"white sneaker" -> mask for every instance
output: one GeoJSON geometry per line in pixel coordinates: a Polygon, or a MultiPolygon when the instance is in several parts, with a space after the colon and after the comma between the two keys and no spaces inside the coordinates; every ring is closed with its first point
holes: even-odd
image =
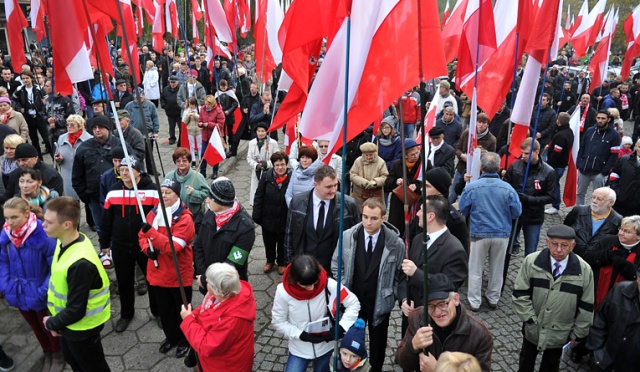
{"type": "Polygon", "coordinates": [[[554,208],[555,207],[550,207],[546,209],[545,210],[545,214],[551,214],[549,215],[556,214],[558,213],[558,209],[554,208]]]}

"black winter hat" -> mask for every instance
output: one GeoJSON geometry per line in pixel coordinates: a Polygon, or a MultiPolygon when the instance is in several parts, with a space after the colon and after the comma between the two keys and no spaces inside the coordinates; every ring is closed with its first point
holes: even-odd
{"type": "Polygon", "coordinates": [[[166,179],[161,183],[161,187],[165,187],[170,189],[179,196],[180,196],[181,190],[181,185],[177,180],[171,179],[166,179]]]}
{"type": "Polygon", "coordinates": [[[448,194],[452,181],[451,177],[443,167],[437,167],[430,170],[425,173],[425,177],[426,181],[430,184],[439,192],[446,197],[448,194]]]}
{"type": "Polygon", "coordinates": [[[142,165],[140,161],[136,158],[135,157],[130,155],[131,156],[123,158],[120,164],[120,167],[127,166],[131,166],[131,167],[139,172],[143,172],[142,165]]]}
{"type": "Polygon", "coordinates": [[[110,131],[114,129],[110,118],[104,115],[98,114],[100,115],[96,115],[89,121],[90,127],[92,131],[94,126],[100,126],[106,128],[110,131]]]}
{"type": "Polygon", "coordinates": [[[16,147],[15,152],[15,156],[14,154],[15,159],[22,159],[27,158],[38,157],[38,153],[35,147],[32,145],[28,143],[21,143],[16,147]]]}
{"type": "Polygon", "coordinates": [[[235,199],[235,189],[231,180],[225,177],[220,177],[213,181],[210,188],[209,193],[210,198],[217,204],[223,206],[233,206],[235,199]]]}
{"type": "Polygon", "coordinates": [[[114,146],[110,151],[109,156],[110,154],[111,159],[122,159],[125,157],[124,150],[122,147],[123,146],[114,146]]]}

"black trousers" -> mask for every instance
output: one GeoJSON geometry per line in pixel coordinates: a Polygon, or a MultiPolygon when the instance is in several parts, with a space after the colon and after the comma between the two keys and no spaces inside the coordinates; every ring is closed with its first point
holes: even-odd
{"type": "MultiPolygon", "coordinates": [[[[168,288],[152,286],[148,290],[154,292],[155,300],[162,323],[164,333],[167,339],[172,345],[187,346],[188,343],[180,327],[182,320],[180,314],[182,303],[180,288],[168,288]]],[[[192,302],[192,287],[188,285],[184,288],[188,303],[192,302]]]]}
{"type": "Polygon", "coordinates": [[[381,372],[383,367],[387,343],[389,320],[389,314],[387,314],[381,323],[375,327],[372,325],[373,319],[373,309],[369,312],[364,307],[367,306],[362,303],[362,307],[359,313],[359,318],[362,318],[367,323],[369,334],[369,359],[372,372],[381,372]]]}
{"type": "Polygon", "coordinates": [[[38,132],[42,138],[45,144],[45,148],[47,153],[52,154],[51,146],[51,138],[49,134],[49,129],[48,125],[45,120],[38,117],[33,118],[28,115],[25,115],[25,119],[27,122],[30,140],[33,146],[36,148],[39,158],[42,159],[42,154],[40,146],[40,142],[38,136],[38,132]]]}
{"type": "MultiPolygon", "coordinates": [[[[167,118],[168,118],[169,128],[169,139],[172,140],[176,140],[180,137],[176,138],[176,127],[177,125],[179,131],[181,131],[181,118],[178,114],[177,116],[168,115],[167,118]]],[[[179,148],[180,143],[178,142],[177,144],[179,148]]]]}
{"type": "Polygon", "coordinates": [[[74,372],[111,372],[105,358],[103,347],[101,341],[101,335],[98,333],[85,338],[87,339],[69,341],[67,337],[61,337],[60,339],[64,358],[74,372]]]}
{"type": "MultiPolygon", "coordinates": [[[[523,337],[523,341],[522,348],[519,355],[519,372],[533,372],[535,367],[536,359],[538,353],[537,346],[523,337]]],[[[550,372],[555,372],[559,371],[560,359],[562,355],[562,348],[544,349],[539,371],[550,372]]]]}
{"type": "Polygon", "coordinates": [[[145,139],[145,162],[147,171],[150,175],[154,168],[153,168],[151,163],[152,163],[153,152],[154,144],[155,140],[147,139],[145,139]]]}
{"type": "Polygon", "coordinates": [[[266,260],[269,263],[273,263],[277,261],[278,266],[284,266],[286,263],[284,255],[284,243],[285,231],[281,232],[267,231],[263,230],[263,239],[265,248],[266,260]]]}
{"type": "Polygon", "coordinates": [[[240,138],[236,139],[235,132],[234,134],[233,129],[234,123],[232,122],[230,123],[225,123],[227,136],[228,149],[229,149],[230,156],[235,156],[237,155],[237,151],[240,140],[240,138]]]}
{"type": "MultiPolygon", "coordinates": [[[[134,308],[135,302],[135,280],[136,270],[136,263],[146,278],[146,267],[149,260],[147,256],[137,247],[137,252],[129,248],[111,246],[111,251],[114,262],[116,278],[118,283],[119,295],[121,306],[121,317],[127,319],[133,318],[135,312],[134,308]]],[[[158,317],[158,312],[153,291],[148,291],[150,309],[153,316],[158,317]]]]}

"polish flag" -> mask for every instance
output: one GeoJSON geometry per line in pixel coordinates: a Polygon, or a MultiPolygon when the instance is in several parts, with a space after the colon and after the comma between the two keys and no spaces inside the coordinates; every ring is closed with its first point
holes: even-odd
{"type": "Polygon", "coordinates": [[[113,24],[108,16],[103,13],[95,11],[89,14],[92,24],[88,27],[93,27],[93,32],[96,36],[94,41],[90,28],[87,31],[86,44],[90,52],[90,56],[92,63],[96,63],[99,68],[105,71],[113,71],[113,63],[109,52],[109,48],[107,44],[107,36],[113,29],[113,24]]]}
{"type": "Polygon", "coordinates": [[[584,56],[588,48],[593,45],[602,27],[604,20],[604,16],[606,4],[606,0],[599,0],[592,10],[588,14],[586,18],[583,17],[578,27],[573,35],[571,43],[574,48],[574,54],[575,58],[580,58],[584,56]]]}
{"type": "MultiPolygon", "coordinates": [[[[576,202],[577,192],[577,184],[578,172],[576,164],[577,164],[577,159],[580,143],[580,128],[581,122],[580,109],[575,109],[570,120],[570,127],[574,135],[574,139],[570,153],[563,195],[563,201],[566,207],[574,206],[576,202]]],[[[584,110],[584,115],[586,116],[588,110],[584,110]]]]}
{"type": "Polygon", "coordinates": [[[262,85],[271,78],[273,69],[282,62],[282,51],[278,39],[278,31],[284,19],[284,13],[277,0],[256,0],[255,42],[256,72],[262,85]]]}
{"type": "MultiPolygon", "coordinates": [[[[208,42],[204,42],[207,44],[207,55],[206,59],[207,65],[210,70],[214,70],[214,58],[217,56],[221,56],[226,58],[230,60],[233,60],[232,54],[229,50],[227,46],[223,45],[215,34],[213,37],[215,46],[211,47],[208,42]]],[[[205,27],[205,33],[206,35],[211,29],[212,31],[212,27],[205,27]]]]}
{"type": "MultiPolygon", "coordinates": [[[[529,55],[524,71],[519,90],[521,92],[536,92],[542,67],[547,62],[547,54],[556,55],[558,51],[551,50],[553,45],[557,45],[557,32],[560,27],[562,0],[545,0],[537,13],[533,30],[525,50],[529,55]]],[[[521,153],[520,145],[528,135],[535,98],[535,94],[517,94],[511,119],[514,124],[509,148],[509,152],[514,156],[518,157],[521,153]]]]}
{"type": "Polygon", "coordinates": [[[224,0],[223,9],[224,7],[226,21],[229,26],[233,40],[232,39],[232,44],[236,44],[236,33],[239,26],[239,19],[237,10],[236,5],[236,0],[224,0]]]}
{"type": "Polygon", "coordinates": [[[177,6],[175,0],[168,0],[165,4],[166,31],[171,34],[174,39],[178,39],[179,38],[177,6]]]}
{"type": "Polygon", "coordinates": [[[144,26],[143,15],[143,11],[141,2],[133,0],[133,1],[136,6],[136,13],[137,23],[136,21],[137,29],[137,33],[142,36],[144,26]]]}
{"type": "MultiPolygon", "coordinates": [[[[44,16],[46,12],[45,7],[47,6],[40,0],[31,0],[31,10],[30,12],[31,26],[33,30],[36,35],[36,40],[39,41],[46,37],[46,31],[44,23],[44,16]]],[[[7,1],[10,2],[10,0],[7,1]]]]}
{"type": "Polygon", "coordinates": [[[205,11],[206,15],[214,30],[216,30],[212,32],[217,33],[220,40],[224,42],[229,43],[233,42],[234,37],[227,21],[225,13],[222,4],[217,0],[209,0],[205,2],[206,7],[205,11]]]}
{"type": "Polygon", "coordinates": [[[464,24],[458,54],[458,62],[456,74],[457,84],[469,97],[475,85],[474,78],[476,75],[476,68],[480,69],[497,49],[496,32],[491,0],[469,0],[465,14],[464,24]]]}
{"type": "MultiPolygon", "coordinates": [[[[418,144],[421,144],[421,138],[420,131],[424,130],[426,140],[430,143],[430,140],[428,136],[428,132],[435,126],[436,121],[436,112],[438,111],[438,107],[440,107],[440,94],[436,94],[430,104],[424,119],[424,124],[418,129],[416,139],[415,139],[418,144]]],[[[435,92],[438,92],[440,86],[438,82],[434,89],[435,92]]],[[[378,133],[375,130],[374,133],[378,133]]]]}
{"type": "Polygon", "coordinates": [[[638,5],[631,13],[624,23],[624,29],[628,45],[625,54],[621,71],[622,78],[625,79],[629,76],[632,62],[634,58],[640,55],[640,5],[638,5]]]}
{"type": "Polygon", "coordinates": [[[165,32],[164,15],[164,4],[161,2],[165,0],[153,0],[154,8],[154,14],[152,31],[153,45],[154,49],[159,51],[164,48],[164,36],[165,32]]]}
{"type": "Polygon", "coordinates": [[[607,16],[603,35],[601,40],[597,46],[589,64],[588,69],[590,75],[592,79],[590,87],[591,92],[597,87],[602,85],[602,83],[607,76],[611,45],[615,30],[615,17],[612,7],[607,14],[607,16]]]}
{"type": "MultiPolygon", "coordinates": [[[[307,138],[325,138],[330,141],[329,156],[343,145],[342,137],[344,111],[348,113],[347,141],[351,140],[373,122],[377,116],[408,88],[415,85],[419,75],[419,59],[415,58],[415,51],[396,40],[418,40],[418,14],[422,19],[422,24],[436,26],[430,29],[432,38],[438,38],[439,18],[436,0],[421,0],[419,13],[417,0],[353,0],[351,10],[351,19],[346,19],[335,36],[309,94],[300,125],[300,133],[307,138]],[[345,68],[347,40],[347,23],[351,21],[351,40],[349,54],[349,76],[346,107],[343,93],[346,76],[345,68]]],[[[429,51],[431,59],[424,62],[424,80],[447,74],[442,49],[435,48],[429,51]]]]}
{"type": "Polygon", "coordinates": [[[466,173],[471,174],[474,167],[478,168],[477,167],[478,164],[474,164],[474,160],[479,163],[479,159],[474,159],[474,150],[478,147],[477,140],[477,131],[476,127],[477,123],[477,100],[476,102],[477,93],[475,88],[472,88],[472,100],[471,104],[469,125],[468,132],[467,150],[466,173]]]}
{"type": "Polygon", "coordinates": [[[82,0],[57,0],[56,6],[50,7],[48,16],[52,48],[56,51],[53,55],[56,72],[54,76],[54,83],[57,91],[64,95],[73,94],[73,83],[89,80],[93,78],[89,56],[85,43],[84,36],[88,27],[86,16],[78,14],[83,9],[82,0]]]}
{"type": "Polygon", "coordinates": [[[588,0],[584,0],[584,1],[576,19],[574,21],[572,18],[572,24],[570,32],[572,39],[575,34],[575,33],[580,26],[582,22],[583,19],[587,19],[588,17],[589,12],[588,5],[588,0]]]}
{"type": "Polygon", "coordinates": [[[192,0],[192,32],[193,40],[195,44],[200,44],[200,41],[198,25],[198,21],[202,19],[202,9],[199,4],[198,0],[192,0]]]}
{"type": "Polygon", "coordinates": [[[571,20],[571,8],[570,4],[568,4],[567,11],[567,15],[566,17],[564,29],[568,31],[571,30],[571,25],[572,27],[571,20]]]}
{"type": "Polygon", "coordinates": [[[18,0],[5,0],[5,11],[7,22],[7,30],[9,42],[9,48],[13,69],[14,71],[19,72],[22,68],[21,66],[27,61],[24,50],[24,41],[22,33],[22,30],[28,26],[27,20],[18,4],[18,0]]]}
{"type": "Polygon", "coordinates": [[[204,153],[203,158],[209,166],[214,166],[226,159],[225,150],[222,142],[221,137],[216,126],[214,128],[204,153]]]}
{"type": "Polygon", "coordinates": [[[444,10],[442,19],[441,24],[443,28],[446,24],[450,15],[450,7],[449,0],[447,0],[447,2],[444,10]]]}
{"type": "Polygon", "coordinates": [[[444,48],[446,62],[451,62],[457,57],[459,48],[460,39],[463,27],[468,0],[457,0],[457,1],[451,13],[443,27],[442,32],[442,41],[444,48]]]}
{"type": "Polygon", "coordinates": [[[249,5],[247,0],[237,0],[239,17],[240,19],[240,33],[243,38],[246,37],[251,28],[251,14],[249,5]]]}

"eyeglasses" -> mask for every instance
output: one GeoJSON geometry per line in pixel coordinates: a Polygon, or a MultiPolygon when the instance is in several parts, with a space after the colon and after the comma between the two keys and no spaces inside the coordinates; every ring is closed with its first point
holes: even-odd
{"type": "Polygon", "coordinates": [[[433,313],[434,312],[436,308],[442,311],[446,311],[447,310],[450,303],[450,301],[442,301],[434,305],[430,304],[428,306],[428,311],[429,313],[433,313]]]}
{"type": "Polygon", "coordinates": [[[561,247],[563,249],[568,249],[570,246],[570,244],[565,242],[563,243],[550,241],[549,244],[550,247],[555,248],[561,247]]]}
{"type": "Polygon", "coordinates": [[[189,163],[189,160],[187,159],[181,158],[179,159],[178,159],[174,162],[177,163],[189,163]]]}
{"type": "Polygon", "coordinates": [[[621,227],[618,229],[620,233],[621,231],[622,233],[631,235],[632,234],[637,234],[636,231],[632,230],[628,230],[621,227]]]}
{"type": "Polygon", "coordinates": [[[72,128],[77,126],[77,124],[75,123],[71,123],[67,122],[66,125],[66,127],[70,127],[72,128]]]}

